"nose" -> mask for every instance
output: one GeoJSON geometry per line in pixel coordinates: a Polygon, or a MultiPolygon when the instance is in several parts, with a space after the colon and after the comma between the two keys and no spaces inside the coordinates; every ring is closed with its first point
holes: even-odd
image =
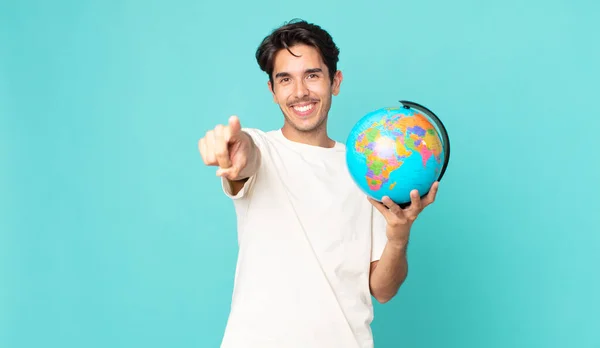
{"type": "Polygon", "coordinates": [[[309,91],[305,84],[305,80],[303,79],[298,79],[296,83],[296,87],[295,92],[297,98],[299,99],[304,97],[308,95],[309,93],[309,91]]]}

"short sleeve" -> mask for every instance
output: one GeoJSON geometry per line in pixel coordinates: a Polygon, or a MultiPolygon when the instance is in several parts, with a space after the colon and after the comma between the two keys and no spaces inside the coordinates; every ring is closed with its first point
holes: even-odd
{"type": "Polygon", "coordinates": [[[234,195],[232,191],[231,186],[229,182],[226,178],[221,178],[221,184],[224,194],[231,199],[235,200],[240,199],[246,197],[247,193],[252,187],[256,178],[257,173],[248,179],[244,184],[242,188],[238,193],[234,195]]]}
{"type": "MultiPolygon", "coordinates": [[[[236,200],[241,199],[247,196],[249,191],[251,190],[256,180],[259,170],[245,182],[243,187],[238,193],[234,195],[232,191],[231,186],[229,182],[226,178],[221,178],[221,186],[224,194],[231,199],[236,200]]],[[[243,128],[242,130],[251,137],[254,142],[261,152],[261,157],[265,156],[264,155],[264,150],[265,144],[264,138],[261,131],[255,129],[249,128],[243,128]]]]}
{"type": "Polygon", "coordinates": [[[387,224],[384,216],[374,207],[372,207],[372,224],[371,235],[372,239],[371,244],[371,262],[376,261],[380,259],[384,249],[387,242],[386,228],[387,224]]]}

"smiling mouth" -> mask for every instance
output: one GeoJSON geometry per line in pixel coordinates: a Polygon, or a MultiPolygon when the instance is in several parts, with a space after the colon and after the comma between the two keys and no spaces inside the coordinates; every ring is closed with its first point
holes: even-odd
{"type": "Polygon", "coordinates": [[[316,102],[309,102],[305,103],[301,103],[293,105],[291,108],[297,116],[304,117],[309,115],[313,112],[315,108],[316,102]]]}
{"type": "Polygon", "coordinates": [[[297,105],[293,106],[294,110],[295,110],[302,113],[312,110],[314,107],[314,103],[309,103],[311,104],[297,105]]]}

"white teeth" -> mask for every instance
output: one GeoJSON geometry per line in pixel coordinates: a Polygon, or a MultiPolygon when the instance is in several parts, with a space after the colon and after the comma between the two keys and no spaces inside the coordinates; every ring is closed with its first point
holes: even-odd
{"type": "Polygon", "coordinates": [[[313,108],[313,104],[307,104],[309,105],[301,106],[294,106],[294,109],[300,112],[305,112],[313,108]]]}

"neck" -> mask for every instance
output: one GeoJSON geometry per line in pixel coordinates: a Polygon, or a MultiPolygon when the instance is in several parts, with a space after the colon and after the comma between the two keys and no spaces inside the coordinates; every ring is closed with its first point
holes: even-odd
{"type": "Polygon", "coordinates": [[[306,131],[306,132],[297,130],[291,126],[286,123],[281,130],[284,137],[291,141],[309,145],[327,148],[331,148],[335,146],[335,141],[329,138],[326,130],[325,123],[316,129],[311,131],[306,131]]]}

